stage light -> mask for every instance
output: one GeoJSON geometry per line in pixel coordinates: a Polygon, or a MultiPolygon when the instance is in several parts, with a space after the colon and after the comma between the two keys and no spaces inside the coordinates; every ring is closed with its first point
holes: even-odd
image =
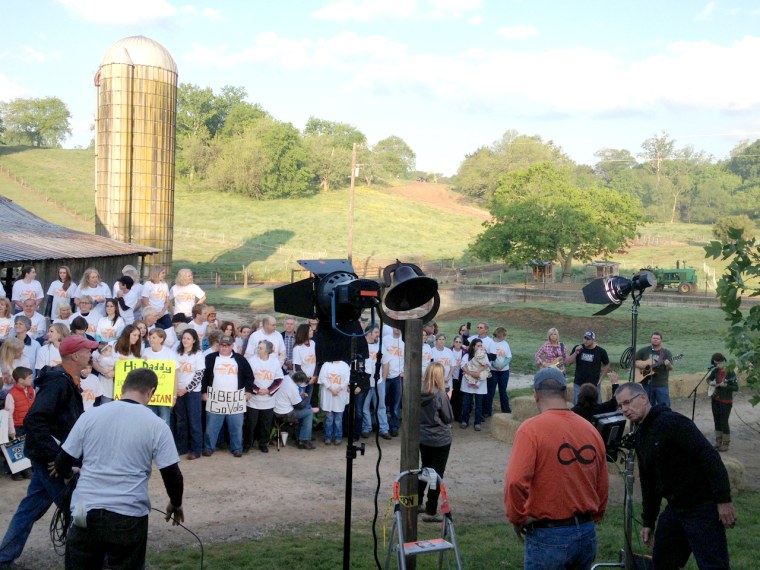
{"type": "Polygon", "coordinates": [[[419,267],[410,263],[402,263],[398,259],[396,263],[385,267],[383,273],[384,285],[387,289],[379,310],[384,320],[403,330],[403,321],[413,318],[418,318],[425,322],[433,318],[437,313],[440,307],[440,300],[437,281],[425,275],[419,267]],[[388,311],[382,310],[384,304],[388,311]],[[388,315],[390,311],[394,316],[388,315]]]}
{"type": "Polygon", "coordinates": [[[623,302],[630,295],[642,294],[644,290],[654,284],[654,278],[650,272],[642,271],[629,279],[618,276],[597,279],[582,288],[585,302],[593,304],[608,304],[605,308],[594,315],[605,315],[620,307],[623,302]]]}

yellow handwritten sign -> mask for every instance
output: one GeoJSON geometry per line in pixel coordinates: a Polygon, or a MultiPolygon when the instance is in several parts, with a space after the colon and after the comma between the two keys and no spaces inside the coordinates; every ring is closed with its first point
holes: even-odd
{"type": "Polygon", "coordinates": [[[144,368],[149,368],[157,374],[158,378],[158,386],[149,404],[159,406],[173,406],[175,395],[175,374],[176,362],[172,360],[152,360],[132,359],[116,361],[114,380],[114,400],[120,400],[124,382],[128,373],[135,369],[144,368]]]}

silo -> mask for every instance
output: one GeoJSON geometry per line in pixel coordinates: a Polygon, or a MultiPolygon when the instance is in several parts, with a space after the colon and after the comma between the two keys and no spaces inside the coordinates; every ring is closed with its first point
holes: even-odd
{"type": "Polygon", "coordinates": [[[161,253],[153,256],[152,264],[172,267],[175,167],[175,139],[178,73],[175,61],[167,50],[157,42],[143,36],[132,36],[118,41],[107,50],[95,78],[97,93],[96,132],[96,234],[131,243],[136,243],[159,248],[161,253]]]}

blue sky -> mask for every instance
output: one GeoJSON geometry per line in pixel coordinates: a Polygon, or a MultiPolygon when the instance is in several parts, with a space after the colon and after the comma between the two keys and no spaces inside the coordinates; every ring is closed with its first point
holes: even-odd
{"type": "Polygon", "coordinates": [[[65,146],[88,145],[96,95],[92,79],[107,48],[121,38],[143,34],[166,46],[178,64],[180,81],[218,90],[224,85],[245,86],[250,102],[258,103],[277,118],[302,129],[310,116],[353,124],[367,135],[370,144],[393,134],[402,137],[416,153],[418,169],[453,174],[467,153],[494,142],[508,129],[554,141],[578,163],[595,164],[594,152],[602,148],[625,148],[638,155],[642,141],[665,130],[682,146],[691,145],[722,160],[740,140],[760,138],[760,4],[752,1],[550,0],[254,0],[205,2],[174,0],[39,0],[7,3],[3,9],[3,40],[0,44],[0,98],[58,96],[70,107],[74,133],[65,146]]]}

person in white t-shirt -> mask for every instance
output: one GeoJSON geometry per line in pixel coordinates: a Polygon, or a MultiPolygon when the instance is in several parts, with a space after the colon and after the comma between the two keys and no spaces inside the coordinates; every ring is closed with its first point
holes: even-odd
{"type": "Polygon", "coordinates": [[[80,386],[84,410],[86,412],[96,406],[102,405],[102,385],[98,376],[93,374],[92,361],[80,372],[80,386]]]}
{"type": "Polygon", "coordinates": [[[28,299],[23,301],[21,314],[30,319],[31,327],[28,332],[31,337],[35,339],[43,339],[47,331],[47,322],[44,316],[38,312],[36,310],[37,305],[35,300],[28,299]]]}
{"type": "Polygon", "coordinates": [[[205,359],[201,350],[201,345],[198,335],[191,327],[182,332],[177,352],[177,398],[174,410],[176,419],[175,436],[175,441],[179,455],[187,454],[187,460],[194,460],[201,456],[203,447],[202,434],[202,411],[201,386],[205,365],[205,359]]]}
{"type": "Polygon", "coordinates": [[[460,428],[464,429],[468,428],[471,411],[474,403],[475,414],[474,427],[475,431],[481,431],[481,426],[483,419],[483,401],[487,394],[487,381],[482,378],[490,369],[482,341],[477,337],[471,337],[467,352],[461,360],[461,367],[463,374],[461,385],[461,390],[463,398],[460,428]],[[485,363],[476,361],[476,357],[481,359],[480,352],[485,363]]]}
{"type": "Polygon", "coordinates": [[[86,332],[94,338],[98,323],[102,315],[92,309],[93,305],[93,299],[88,295],[83,295],[77,299],[79,308],[78,312],[73,315],[73,318],[81,317],[86,321],[88,326],[86,332]]]}
{"type": "Polygon", "coordinates": [[[75,304],[80,308],[80,312],[85,312],[80,305],[83,297],[88,296],[92,303],[91,311],[95,314],[95,326],[99,318],[105,315],[104,308],[105,300],[110,297],[111,292],[108,286],[102,282],[98,270],[94,268],[87,268],[84,273],[79,286],[73,295],[75,304]]]}
{"type": "Polygon", "coordinates": [[[262,318],[262,327],[250,335],[244,355],[248,358],[255,356],[258,351],[258,343],[262,340],[266,340],[273,344],[274,353],[282,366],[285,362],[286,358],[286,348],[281,333],[276,330],[277,323],[274,317],[267,315],[262,318]]]}
{"type": "Polygon", "coordinates": [[[319,373],[320,395],[320,406],[325,415],[324,424],[324,439],[325,445],[338,445],[342,444],[343,430],[342,425],[343,413],[349,400],[350,367],[345,361],[333,361],[323,363],[319,373]]]}
{"type": "Polygon", "coordinates": [[[115,366],[118,359],[114,347],[107,343],[101,343],[97,351],[94,352],[92,359],[93,367],[98,373],[98,377],[101,384],[102,397],[103,403],[114,400],[115,382],[115,366]]]}
{"type": "Polygon", "coordinates": [[[316,345],[313,339],[314,330],[307,324],[300,324],[296,330],[296,335],[295,344],[293,348],[293,361],[294,371],[303,371],[307,378],[307,390],[310,402],[314,386],[317,380],[316,371],[316,345]]]}
{"type": "Polygon", "coordinates": [[[506,340],[507,332],[504,327],[499,327],[494,330],[492,347],[493,353],[497,356],[495,360],[491,361],[491,377],[488,381],[488,392],[484,406],[483,414],[485,418],[492,415],[493,405],[496,389],[498,388],[500,400],[500,408],[503,413],[511,413],[507,390],[510,372],[510,362],[512,358],[511,350],[509,344],[506,340]]]}
{"type": "MultiPolygon", "coordinates": [[[[172,349],[165,345],[166,337],[166,332],[158,327],[148,333],[149,347],[144,350],[143,354],[144,360],[165,361],[173,361],[175,368],[174,393],[176,400],[176,361],[177,354],[172,349]]],[[[172,408],[168,406],[150,405],[147,407],[152,410],[155,414],[165,421],[168,426],[171,427],[171,414],[172,408]]]]}
{"type": "Polygon", "coordinates": [[[423,378],[427,368],[432,360],[432,350],[430,345],[428,342],[428,333],[423,329],[422,333],[421,358],[421,373],[423,378]]]}
{"type": "Polygon", "coordinates": [[[53,323],[60,323],[65,325],[70,328],[72,321],[74,317],[70,304],[59,304],[53,316],[53,323]]]}
{"type": "Polygon", "coordinates": [[[206,298],[205,292],[199,286],[193,282],[193,275],[190,269],[185,268],[178,271],[175,279],[175,283],[170,290],[170,297],[174,302],[174,313],[182,313],[186,315],[191,315],[193,306],[204,303],[206,298]]]}
{"type": "Polygon", "coordinates": [[[46,367],[53,367],[61,364],[62,359],[59,351],[59,347],[62,340],[68,336],[69,330],[64,324],[53,323],[47,334],[47,341],[42,347],[38,349],[34,368],[38,377],[41,370],[46,367]]]}
{"type": "Polygon", "coordinates": [[[202,346],[208,344],[203,342],[206,338],[209,324],[207,320],[207,305],[203,304],[197,304],[191,308],[191,320],[188,324],[195,330],[202,342],[202,346]]]}
{"type": "MultiPolygon", "coordinates": [[[[253,396],[253,375],[250,365],[246,359],[233,351],[233,339],[227,336],[220,336],[218,347],[218,352],[212,352],[205,357],[205,368],[202,383],[202,400],[207,401],[209,387],[216,391],[231,392],[245,389],[246,401],[253,396]]],[[[244,412],[226,414],[218,413],[207,410],[206,415],[206,431],[204,437],[204,448],[202,453],[203,457],[209,457],[214,453],[220,431],[226,420],[230,439],[230,446],[233,457],[240,458],[243,453],[243,426],[244,412]]]]}
{"type": "Polygon", "coordinates": [[[158,329],[163,330],[165,335],[164,345],[168,348],[172,349],[176,346],[178,339],[173,326],[166,329],[161,329],[158,326],[158,311],[152,307],[147,307],[143,309],[143,318],[144,322],[147,327],[148,335],[152,331],[158,329]]]}
{"type": "Polygon", "coordinates": [[[274,347],[270,341],[263,340],[258,343],[258,351],[256,356],[248,359],[254,378],[253,397],[248,400],[247,405],[246,421],[249,428],[248,433],[244,435],[244,452],[253,445],[256,430],[258,427],[259,443],[259,449],[264,453],[268,452],[268,445],[274,414],[274,397],[282,382],[283,376],[282,366],[277,358],[273,356],[274,347]]]}
{"type": "Polygon", "coordinates": [[[15,303],[15,307],[18,313],[23,309],[22,304],[24,300],[30,299],[35,301],[35,309],[36,311],[44,298],[44,294],[40,282],[35,279],[36,275],[36,270],[32,265],[27,265],[22,267],[21,278],[13,283],[11,300],[15,303]]]}
{"type": "Polygon", "coordinates": [[[121,334],[126,325],[125,320],[121,318],[117,300],[108,298],[105,303],[105,316],[98,320],[96,327],[95,334],[96,340],[100,342],[114,342],[121,334]]]}
{"type": "Polygon", "coordinates": [[[305,390],[299,385],[305,385],[308,380],[306,374],[300,371],[293,374],[293,378],[285,375],[281,385],[274,397],[275,402],[274,411],[275,417],[287,423],[298,423],[297,449],[310,450],[316,449],[311,441],[313,418],[313,412],[305,390]]]}
{"type": "Polygon", "coordinates": [[[77,287],[73,280],[70,268],[67,266],[60,266],[58,269],[58,279],[52,282],[49,287],[47,293],[49,302],[44,314],[54,319],[56,318],[58,307],[63,304],[71,306],[72,294],[76,291],[77,287]]]}
{"type": "Polygon", "coordinates": [[[382,375],[382,369],[376,384],[375,374],[377,359],[380,347],[379,343],[380,329],[376,325],[367,331],[366,337],[369,357],[365,361],[365,372],[370,374],[370,387],[364,403],[362,412],[361,437],[367,438],[373,430],[373,422],[372,409],[376,408],[378,428],[382,438],[390,439],[386,402],[386,388],[384,379],[382,375]]]}
{"type": "Polygon", "coordinates": [[[401,400],[404,369],[404,360],[405,344],[401,337],[401,331],[393,327],[392,334],[383,338],[383,344],[384,348],[382,360],[383,370],[382,374],[386,385],[386,405],[389,417],[389,429],[391,437],[397,437],[399,433],[401,400]]]}
{"type": "Polygon", "coordinates": [[[0,297],[0,343],[8,338],[13,327],[12,312],[12,306],[10,300],[5,297],[0,297]]]}
{"type": "Polygon", "coordinates": [[[454,369],[454,363],[455,359],[452,350],[445,345],[446,341],[446,336],[442,333],[438,333],[435,337],[435,344],[431,351],[432,359],[434,362],[438,362],[444,366],[444,379],[447,392],[451,391],[452,387],[452,376],[454,369]]]}
{"type": "MultiPolygon", "coordinates": [[[[142,292],[143,306],[145,308],[149,307],[153,309],[157,312],[157,319],[155,324],[158,328],[165,329],[171,328],[171,317],[169,313],[170,300],[169,295],[169,289],[165,280],[166,274],[166,269],[162,266],[153,266],[150,271],[149,280],[144,283],[142,292]]],[[[147,320],[145,309],[143,309],[143,319],[147,320]]]]}
{"type": "Polygon", "coordinates": [[[117,302],[119,306],[119,315],[123,318],[126,325],[132,324],[136,321],[135,312],[142,304],[142,299],[140,295],[142,288],[137,288],[131,276],[124,275],[116,281],[114,288],[114,298],[117,302]]]}
{"type": "MultiPolygon", "coordinates": [[[[126,276],[131,278],[133,283],[131,287],[130,291],[136,299],[134,303],[131,302],[134,300],[131,296],[128,304],[133,308],[134,320],[140,320],[142,317],[142,290],[143,286],[140,281],[140,276],[137,270],[134,266],[128,264],[123,267],[122,272],[122,276],[126,276]]],[[[119,298],[119,291],[121,288],[118,279],[113,286],[113,298],[119,298]]]]}

